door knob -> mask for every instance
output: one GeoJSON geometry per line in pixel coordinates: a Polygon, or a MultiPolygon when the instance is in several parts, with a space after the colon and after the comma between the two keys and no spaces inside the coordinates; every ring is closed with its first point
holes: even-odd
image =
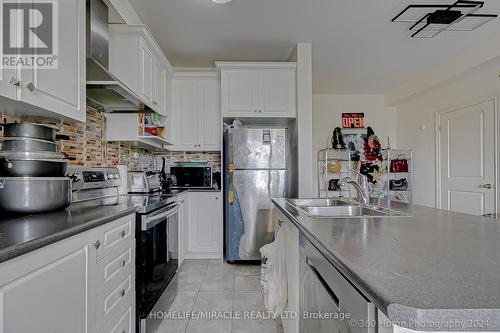
{"type": "Polygon", "coordinates": [[[481,187],[485,189],[491,189],[493,188],[492,184],[484,184],[479,187],[481,187]]]}
{"type": "Polygon", "coordinates": [[[26,87],[30,92],[33,92],[35,89],[35,85],[31,82],[27,84],[26,87]]]}

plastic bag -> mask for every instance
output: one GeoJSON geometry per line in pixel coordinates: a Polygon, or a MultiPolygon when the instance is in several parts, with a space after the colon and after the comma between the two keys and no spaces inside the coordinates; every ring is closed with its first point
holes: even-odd
{"type": "Polygon", "coordinates": [[[285,240],[284,229],[282,226],[277,232],[276,238],[274,242],[263,246],[260,250],[262,258],[261,271],[261,288],[263,293],[265,306],[267,310],[276,313],[282,312],[287,301],[287,281],[285,255],[285,240]]]}

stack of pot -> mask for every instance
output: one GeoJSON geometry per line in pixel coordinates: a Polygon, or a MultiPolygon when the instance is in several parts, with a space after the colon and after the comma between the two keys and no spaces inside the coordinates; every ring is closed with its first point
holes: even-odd
{"type": "Polygon", "coordinates": [[[37,213],[57,210],[65,208],[70,204],[71,196],[71,180],[66,177],[67,158],[59,152],[59,147],[55,141],[56,135],[54,128],[42,125],[30,123],[11,123],[2,125],[4,129],[4,137],[1,142],[0,159],[0,210],[21,213],[37,213]]]}

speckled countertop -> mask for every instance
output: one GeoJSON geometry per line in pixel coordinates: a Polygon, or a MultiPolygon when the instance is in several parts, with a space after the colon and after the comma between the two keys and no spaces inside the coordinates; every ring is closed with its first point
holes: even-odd
{"type": "Polygon", "coordinates": [[[112,197],[107,199],[95,200],[71,204],[67,209],[56,212],[28,215],[9,215],[4,212],[0,212],[0,263],[30,252],[69,237],[123,217],[135,213],[136,208],[128,197],[112,197]]]}
{"type": "MultiPolygon", "coordinates": [[[[133,214],[140,210],[145,201],[136,199],[145,195],[125,195],[123,196],[73,203],[66,209],[61,211],[48,213],[29,215],[10,215],[5,212],[0,211],[0,263],[6,261],[48,245],[115,220],[127,215],[133,214]]],[[[221,192],[216,189],[179,189],[171,193],[173,197],[189,192],[221,192]]]]}
{"type": "Polygon", "coordinates": [[[282,199],[277,199],[273,202],[285,215],[329,260],[339,271],[398,326],[423,331],[500,331],[500,225],[499,220],[473,216],[424,207],[393,203],[391,208],[412,215],[408,217],[386,217],[319,219],[310,217],[282,199]]]}

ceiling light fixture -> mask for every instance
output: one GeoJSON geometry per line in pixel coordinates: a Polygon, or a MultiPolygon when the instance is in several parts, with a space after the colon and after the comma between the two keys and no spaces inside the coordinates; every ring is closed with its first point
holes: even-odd
{"type": "Polygon", "coordinates": [[[223,4],[231,2],[233,0],[212,0],[213,2],[219,4],[223,4]]]}
{"type": "Polygon", "coordinates": [[[409,29],[412,33],[411,38],[432,38],[444,31],[472,31],[492,20],[499,15],[493,14],[477,14],[476,12],[484,6],[484,1],[459,0],[454,3],[448,5],[444,4],[428,5],[409,5],[402,11],[395,16],[391,21],[398,22],[412,23],[409,29]]]}

